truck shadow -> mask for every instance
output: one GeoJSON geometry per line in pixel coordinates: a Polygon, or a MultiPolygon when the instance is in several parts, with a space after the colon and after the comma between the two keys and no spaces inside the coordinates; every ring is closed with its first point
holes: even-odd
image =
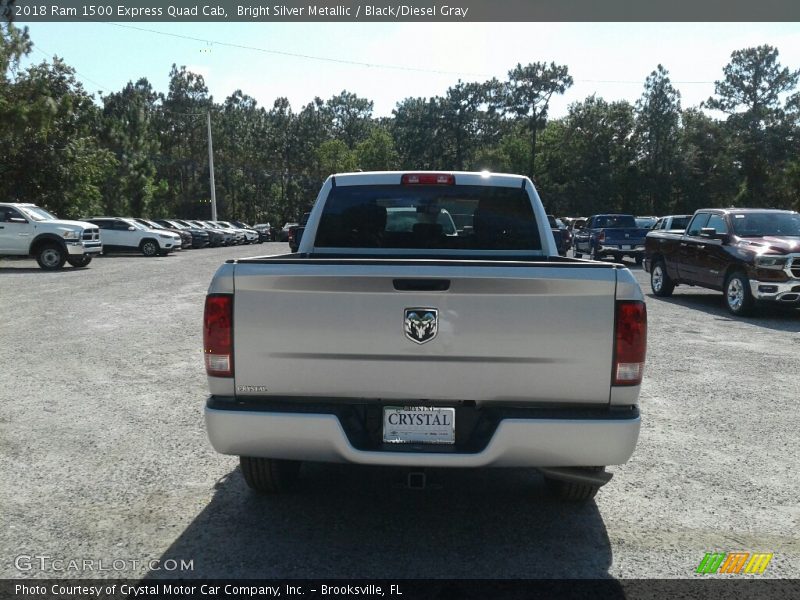
{"type": "MultiPolygon", "coordinates": [[[[238,468],[217,483],[214,498],[159,559],[194,559],[194,572],[182,572],[179,577],[238,578],[606,578],[613,557],[606,529],[594,500],[584,504],[563,503],[550,496],[540,475],[528,469],[458,470],[428,470],[428,485],[423,491],[404,487],[404,470],[364,466],[304,464],[298,489],[290,494],[272,497],[258,496],[246,487],[238,468]]],[[[170,577],[170,573],[151,572],[149,578],[170,577]]]]}
{"type": "Polygon", "coordinates": [[[798,321],[800,310],[796,307],[765,303],[757,305],[755,312],[752,317],[736,317],[729,313],[725,306],[721,292],[681,294],[677,289],[673,296],[666,298],[658,297],[650,293],[646,294],[648,301],[662,302],[705,312],[718,320],[735,321],[740,321],[776,331],[797,332],[800,328],[798,321]]]}

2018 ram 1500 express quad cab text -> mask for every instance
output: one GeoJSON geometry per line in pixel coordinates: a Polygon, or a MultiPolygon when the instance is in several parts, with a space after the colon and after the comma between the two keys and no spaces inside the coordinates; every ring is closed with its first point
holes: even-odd
{"type": "Polygon", "coordinates": [[[204,320],[205,363],[211,394],[204,411],[211,445],[222,454],[238,455],[246,484],[262,492],[278,492],[291,483],[302,460],[410,467],[537,467],[565,499],[590,499],[611,476],[603,467],[626,463],[635,448],[640,426],[638,399],[645,357],[646,313],[642,292],[629,270],[618,265],[559,257],[543,206],[531,181],[523,176],[480,173],[379,173],[338,174],[328,178],[320,191],[303,234],[298,253],[227,261],[214,275],[206,300],[204,320]],[[471,216],[472,226],[456,236],[443,231],[441,212],[471,216]],[[400,209],[414,213],[415,224],[398,228],[387,226],[387,213],[400,209]]]}

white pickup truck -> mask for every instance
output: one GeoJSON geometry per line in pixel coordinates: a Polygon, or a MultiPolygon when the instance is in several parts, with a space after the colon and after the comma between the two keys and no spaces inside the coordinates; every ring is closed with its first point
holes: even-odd
{"type": "Polygon", "coordinates": [[[645,358],[646,311],[641,290],[629,270],[615,264],[559,257],[545,212],[531,180],[517,175],[460,172],[432,173],[381,172],[337,174],[325,180],[295,254],[229,260],[217,270],[207,294],[204,319],[204,354],[210,392],[204,414],[212,447],[223,454],[238,455],[246,484],[260,492],[278,492],[292,484],[302,461],[342,462],[408,467],[410,483],[421,484],[425,467],[536,467],[564,499],[587,500],[611,477],[604,467],[626,463],[635,448],[640,426],[638,399],[645,358]],[[445,212],[462,225],[459,231],[444,231],[445,212]]]}
{"type": "Polygon", "coordinates": [[[74,267],[86,267],[94,257],[103,251],[99,228],[91,223],[59,219],[42,208],[30,203],[0,203],[0,257],[11,256],[22,257],[33,256],[43,270],[54,270],[62,268],[66,261],[74,267]]]}

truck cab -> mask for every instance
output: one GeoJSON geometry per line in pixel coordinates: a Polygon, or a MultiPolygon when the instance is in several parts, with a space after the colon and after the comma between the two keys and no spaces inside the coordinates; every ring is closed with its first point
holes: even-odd
{"type": "Polygon", "coordinates": [[[609,255],[619,262],[625,256],[633,258],[638,265],[642,264],[644,253],[644,242],[648,229],[637,227],[634,215],[618,214],[600,214],[589,217],[583,228],[576,231],[573,240],[576,258],[580,258],[584,254],[588,255],[594,260],[600,260],[604,257],[609,255]]]}
{"type": "Polygon", "coordinates": [[[94,256],[101,254],[103,249],[99,228],[91,223],[59,219],[47,211],[31,203],[0,203],[0,257],[34,257],[41,268],[45,270],[60,270],[65,263],[78,267],[87,267],[94,256]]]}
{"type": "Polygon", "coordinates": [[[772,301],[793,305],[800,304],[800,214],[790,211],[763,209],[730,208],[726,209],[702,209],[695,212],[684,233],[653,232],[647,236],[645,268],[651,275],[651,287],[654,295],[664,297],[672,295],[675,287],[684,284],[703,287],[723,292],[727,308],[736,316],[751,315],[757,301],[772,301]]]}

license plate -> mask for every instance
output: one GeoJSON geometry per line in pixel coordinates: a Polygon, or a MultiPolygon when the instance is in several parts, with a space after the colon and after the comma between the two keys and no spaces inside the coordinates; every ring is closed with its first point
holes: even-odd
{"type": "Polygon", "coordinates": [[[383,432],[383,441],[389,443],[417,443],[440,444],[454,444],[455,440],[454,430],[455,408],[431,407],[384,407],[383,432]]]}
{"type": "Polygon", "coordinates": [[[620,249],[627,250],[633,249],[631,245],[622,245],[621,244],[620,249]]]}

